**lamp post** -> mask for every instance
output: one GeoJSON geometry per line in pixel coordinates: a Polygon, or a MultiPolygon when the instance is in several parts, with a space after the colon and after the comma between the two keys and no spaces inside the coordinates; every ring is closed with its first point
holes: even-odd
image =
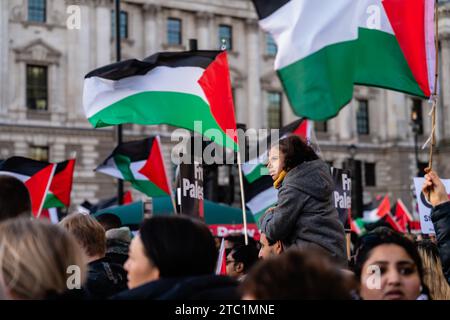
{"type": "Polygon", "coordinates": [[[351,172],[352,182],[352,192],[351,190],[352,198],[352,209],[351,207],[353,217],[361,217],[363,212],[363,196],[361,170],[361,161],[355,160],[355,156],[357,152],[357,145],[352,144],[346,148],[350,157],[348,161],[349,163],[349,168],[351,172]]]}

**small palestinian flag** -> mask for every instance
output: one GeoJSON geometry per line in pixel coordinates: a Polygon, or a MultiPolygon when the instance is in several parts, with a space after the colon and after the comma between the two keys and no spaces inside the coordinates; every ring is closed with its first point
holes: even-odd
{"type": "Polygon", "coordinates": [[[75,159],[71,159],[66,161],[62,162],[56,164],[56,168],[50,188],[45,200],[44,208],[52,208],[69,207],[71,198],[70,199],[72,189],[74,169],[75,165],[75,159]]]}
{"type": "Polygon", "coordinates": [[[389,213],[390,213],[391,208],[390,207],[390,203],[388,195],[386,195],[383,199],[381,196],[377,196],[377,198],[372,203],[367,206],[366,207],[363,213],[364,217],[364,220],[368,222],[373,222],[378,220],[382,218],[389,213]]]}
{"type": "Polygon", "coordinates": [[[159,137],[152,137],[152,138],[124,143],[115,148],[112,153],[95,171],[99,172],[130,182],[134,188],[140,191],[150,197],[157,197],[170,195],[172,194],[164,163],[161,146],[159,141],[159,137]]]}
{"type": "MultiPolygon", "coordinates": [[[[258,155],[257,157],[252,159],[247,162],[242,164],[242,171],[247,181],[251,183],[258,179],[262,176],[268,174],[268,170],[265,164],[267,160],[267,154],[268,150],[273,141],[271,141],[275,138],[269,135],[262,144],[261,141],[258,145],[259,150],[253,149],[255,150],[250,150],[250,156],[258,155]],[[262,146],[267,147],[267,149],[263,148],[259,148],[262,146]]],[[[299,119],[280,129],[278,137],[280,139],[284,138],[291,134],[301,136],[305,141],[310,142],[312,129],[313,129],[313,122],[307,119],[299,119]]]]}
{"type": "Polygon", "coordinates": [[[141,61],[133,59],[106,66],[95,70],[86,75],[84,84],[83,103],[85,113],[90,123],[96,128],[128,123],[132,123],[144,125],[153,125],[166,124],[191,130],[202,134],[219,145],[238,150],[235,118],[229,71],[226,52],[218,51],[192,51],[188,52],[167,52],[155,54],[141,61]]]}
{"type": "Polygon", "coordinates": [[[401,227],[402,229],[407,230],[408,226],[415,220],[411,214],[404,204],[401,199],[398,199],[395,208],[395,217],[397,222],[401,227]]]}
{"type": "Polygon", "coordinates": [[[11,175],[22,181],[26,186],[30,195],[32,208],[32,212],[35,217],[39,217],[43,208],[44,202],[52,181],[56,166],[57,165],[46,162],[34,160],[22,157],[12,157],[0,163],[0,174],[11,175]]]}
{"type": "Polygon", "coordinates": [[[259,19],[260,28],[272,34],[278,49],[274,67],[280,79],[295,114],[314,120],[324,120],[336,116],[340,109],[352,100],[354,84],[379,87],[402,92],[423,98],[430,97],[434,89],[435,58],[434,27],[433,19],[435,0],[332,0],[328,1],[308,0],[253,0],[259,19]]]}

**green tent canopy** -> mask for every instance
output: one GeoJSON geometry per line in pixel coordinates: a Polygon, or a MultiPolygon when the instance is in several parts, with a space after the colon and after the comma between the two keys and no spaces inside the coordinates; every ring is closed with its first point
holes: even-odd
{"type": "MultiPolygon", "coordinates": [[[[219,204],[208,200],[204,200],[205,223],[209,225],[234,225],[243,224],[242,213],[241,209],[222,204],[219,204]]],[[[94,218],[107,213],[113,214],[119,217],[123,225],[136,225],[140,224],[144,217],[144,205],[142,201],[138,201],[127,205],[110,207],[99,211],[94,214],[94,218]]],[[[169,215],[173,214],[173,206],[170,197],[160,197],[156,198],[153,198],[153,215],[169,215]]],[[[246,214],[248,224],[254,224],[255,222],[251,212],[247,211],[246,214]]]]}

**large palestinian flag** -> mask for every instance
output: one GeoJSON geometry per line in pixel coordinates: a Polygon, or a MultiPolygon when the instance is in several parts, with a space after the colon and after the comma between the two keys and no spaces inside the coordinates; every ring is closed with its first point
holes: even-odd
{"type": "Polygon", "coordinates": [[[49,208],[70,207],[70,199],[73,181],[73,177],[75,164],[75,159],[71,159],[66,161],[62,162],[56,164],[55,174],[54,174],[50,188],[45,200],[44,208],[49,208]]]}
{"type": "Polygon", "coordinates": [[[433,19],[435,0],[335,0],[331,1],[317,0],[253,0],[260,20],[260,27],[272,35],[278,47],[278,51],[275,61],[275,67],[294,111],[297,115],[316,120],[324,120],[335,116],[352,98],[354,84],[373,86],[390,89],[425,98],[430,96],[434,88],[435,52],[433,19]]]}
{"type": "Polygon", "coordinates": [[[83,102],[85,113],[90,123],[96,128],[127,123],[146,125],[166,124],[195,131],[213,140],[218,144],[237,150],[238,146],[235,132],[236,126],[227,58],[226,52],[218,51],[194,51],[190,52],[170,52],[158,53],[141,61],[133,59],[106,66],[90,72],[85,78],[83,98],[83,102]],[[195,121],[201,121],[200,125],[194,126],[195,121]]]}
{"type": "Polygon", "coordinates": [[[171,190],[164,163],[160,142],[158,137],[152,137],[152,138],[124,143],[117,146],[110,156],[96,170],[96,171],[130,182],[134,188],[142,192],[150,197],[157,197],[171,195],[171,190]]]}
{"type": "Polygon", "coordinates": [[[34,160],[22,157],[12,157],[0,163],[0,174],[4,174],[13,176],[22,181],[26,186],[30,195],[32,208],[32,212],[35,217],[39,217],[43,207],[45,198],[51,184],[56,165],[46,162],[34,160]]]}
{"type": "MultiPolygon", "coordinates": [[[[268,150],[264,148],[264,150],[257,150],[258,157],[250,160],[242,165],[242,170],[245,177],[244,182],[246,205],[254,216],[254,220],[258,223],[259,217],[269,208],[277,204],[278,198],[278,190],[273,187],[273,180],[268,174],[267,168],[265,164],[268,150]]],[[[281,139],[291,134],[297,135],[308,141],[310,140],[313,127],[313,122],[306,119],[300,119],[291,123],[280,129],[279,135],[275,138],[281,139]]],[[[270,135],[265,139],[267,140],[258,143],[259,146],[267,146],[268,149],[272,143],[276,142],[274,137],[270,135]]]]}

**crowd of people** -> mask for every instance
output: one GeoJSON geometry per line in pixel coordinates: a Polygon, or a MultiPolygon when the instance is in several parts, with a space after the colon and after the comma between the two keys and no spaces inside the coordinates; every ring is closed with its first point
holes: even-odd
{"type": "Polygon", "coordinates": [[[287,138],[270,151],[268,168],[279,192],[279,202],[261,218],[261,234],[258,242],[241,234],[228,235],[224,240],[226,274],[216,274],[221,242],[213,236],[206,224],[199,220],[186,216],[155,216],[144,219],[137,234],[133,234],[114,214],[105,214],[95,217],[79,213],[71,213],[56,225],[32,218],[29,194],[24,184],[11,176],[0,176],[0,298],[16,300],[29,299],[138,300],[178,300],[197,299],[242,300],[291,299],[386,300],[450,300],[450,202],[444,187],[436,173],[431,171],[426,175],[423,190],[433,207],[431,216],[436,232],[436,238],[417,240],[386,227],[379,227],[358,238],[350,255],[345,250],[345,233],[329,198],[331,180],[323,162],[302,142],[295,138],[287,138]]]}

